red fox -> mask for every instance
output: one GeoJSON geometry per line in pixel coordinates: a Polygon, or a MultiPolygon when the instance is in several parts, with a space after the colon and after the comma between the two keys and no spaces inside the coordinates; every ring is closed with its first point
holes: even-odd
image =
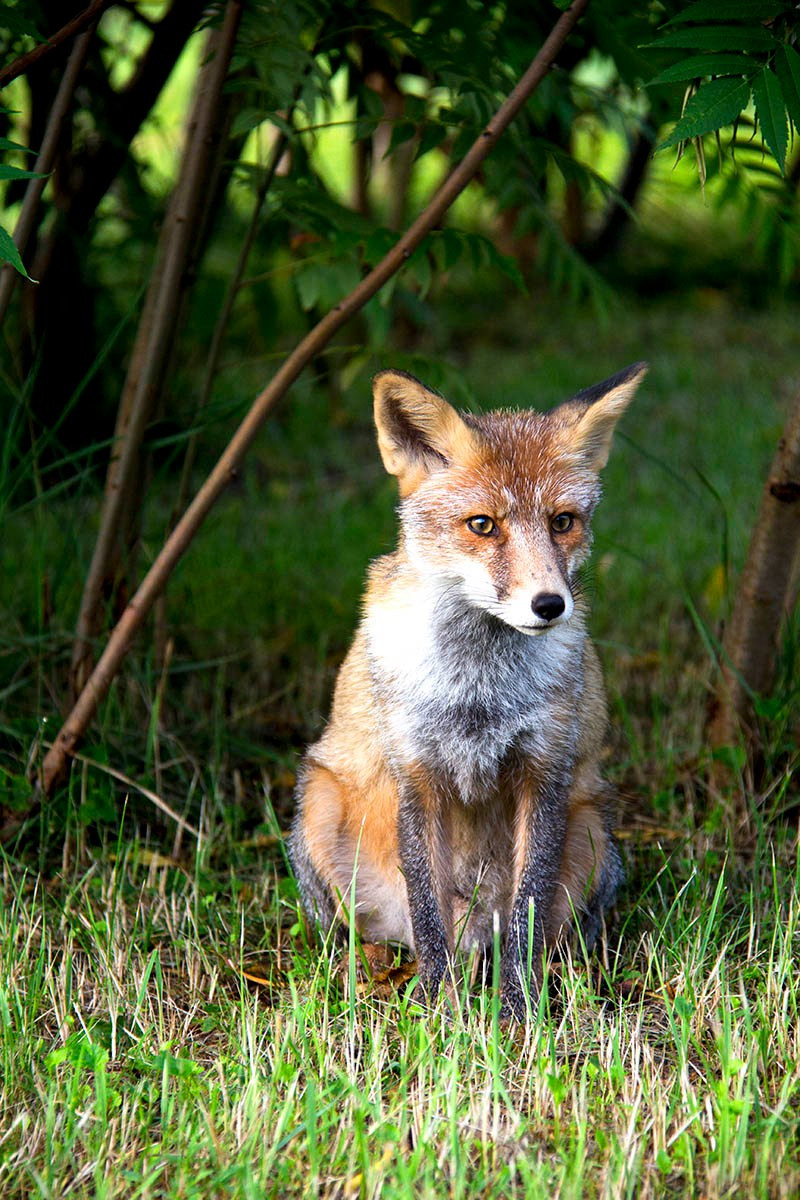
{"type": "Polygon", "coordinates": [[[307,914],[341,939],[353,895],[356,929],[369,942],[401,942],[416,953],[422,987],[432,996],[449,975],[456,950],[491,952],[496,921],[500,928],[502,1013],[522,1020],[542,987],[543,953],[579,918],[585,944],[591,947],[622,879],[621,859],[610,829],[610,790],[598,769],[607,717],[600,665],[587,631],[579,573],[591,545],[590,520],[600,495],[599,472],[607,462],[613,431],[647,369],[639,362],[548,412],[500,411],[479,415],[456,412],[442,397],[403,371],[382,371],[374,378],[374,413],[383,464],[399,480],[399,548],[372,563],[359,629],[338,677],[329,725],[302,761],[289,852],[307,914]]]}

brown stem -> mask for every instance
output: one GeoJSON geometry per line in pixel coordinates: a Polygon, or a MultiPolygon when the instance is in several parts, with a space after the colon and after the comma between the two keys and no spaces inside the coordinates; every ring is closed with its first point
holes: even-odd
{"type": "MultiPolygon", "coordinates": [[[[83,33],[76,39],[49,115],[43,141],[33,169],[39,177],[30,179],[26,189],[21,211],[14,232],[14,241],[20,255],[24,255],[36,224],[36,218],[40,200],[53,166],[63,125],[69,111],[78,79],[94,32],[92,28],[83,33]]],[[[9,264],[5,264],[0,272],[0,326],[4,321],[19,273],[9,264]]]]}
{"type": "Polygon", "coordinates": [[[284,362],[267,387],[258,396],[211,473],[160,552],[113,631],[105,649],[43,763],[39,785],[48,794],[65,773],[69,759],[107,691],[135,635],[214,502],[235,475],[239,464],[269,412],[315,355],[326,345],[334,333],[396,273],[461,193],[493,146],[548,72],[556,56],[589,1],[577,0],[562,14],[536,57],[457,167],[450,174],[424,210],[378,265],[306,335],[284,362]]]}
{"type": "MultiPolygon", "coordinates": [[[[270,158],[256,193],[253,211],[213,333],[207,358],[202,392],[198,404],[198,411],[204,409],[210,398],[225,335],[235,301],[240,289],[246,266],[258,229],[262,208],[281,160],[288,144],[288,137],[284,132],[280,132],[274,144],[270,158]]],[[[178,513],[182,512],[187,502],[189,485],[196,450],[197,436],[195,433],[189,440],[183,466],[176,504],[170,520],[170,528],[174,525],[178,513]]],[[[290,125],[302,88],[302,83],[297,86],[285,119],[290,125]]]]}
{"type": "Polygon", "coordinates": [[[157,261],[145,301],[119,407],[112,454],[109,462],[99,532],[83,592],[72,657],[72,681],[75,695],[83,688],[88,672],[92,639],[97,630],[104,585],[109,576],[120,536],[126,497],[131,496],[142,438],[168,363],[182,288],[191,253],[192,241],[207,197],[220,102],[243,9],[243,0],[229,0],[222,28],[209,34],[210,58],[202,69],[180,175],[159,240],[157,261]]]}
{"type": "MultiPolygon", "coordinates": [[[[221,351],[234,303],[240,287],[246,266],[258,229],[261,211],[276,171],[289,139],[281,132],[274,144],[270,160],[256,194],[254,208],[214,330],[208,353],[202,391],[197,406],[197,414],[206,407],[213,387],[221,351]]],[[[181,512],[186,508],[199,435],[195,431],[189,439],[182,467],[176,500],[169,518],[167,536],[171,533],[181,512]]],[[[156,601],[155,620],[156,624],[155,637],[156,661],[161,665],[167,642],[167,626],[166,599],[163,591],[156,601]]],[[[300,87],[287,115],[287,121],[291,121],[291,116],[300,87]]]]}
{"type": "Polygon", "coordinates": [[[768,693],[774,680],[781,627],[786,614],[794,608],[800,559],[800,397],[799,393],[780,441],[767,478],[730,618],[723,637],[720,679],[708,732],[711,745],[716,748],[735,745],[744,731],[753,745],[751,695],[768,693]]]}
{"type": "Polygon", "coordinates": [[[32,66],[67,40],[83,31],[88,26],[95,22],[113,0],[94,0],[89,6],[45,41],[32,50],[16,59],[0,71],[0,89],[6,87],[11,81],[27,72],[32,66]]]}

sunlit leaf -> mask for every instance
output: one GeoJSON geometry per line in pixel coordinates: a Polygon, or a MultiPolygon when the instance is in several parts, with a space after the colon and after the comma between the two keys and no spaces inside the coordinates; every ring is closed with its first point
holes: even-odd
{"type": "Polygon", "coordinates": [[[704,135],[732,123],[750,101],[750,87],[746,82],[733,78],[723,78],[704,83],[689,100],[681,117],[666,140],[657,149],[667,148],[679,142],[704,135]]]}

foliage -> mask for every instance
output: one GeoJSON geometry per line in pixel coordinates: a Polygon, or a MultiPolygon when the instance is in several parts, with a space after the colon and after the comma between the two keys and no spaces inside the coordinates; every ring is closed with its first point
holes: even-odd
{"type": "Polygon", "coordinates": [[[650,83],[654,84],[687,80],[682,115],[659,149],[694,141],[735,123],[753,99],[756,125],[765,146],[784,175],[790,130],[800,133],[800,55],[795,48],[798,31],[796,7],[786,0],[744,0],[740,3],[729,3],[725,0],[696,0],[670,18],[658,39],[650,44],[651,51],[686,49],[696,52],[664,68],[650,83]]]}
{"type": "MultiPolygon", "coordinates": [[[[23,264],[22,259],[11,235],[4,226],[0,224],[0,263],[6,262],[11,264],[18,273],[30,281],[30,277],[23,264]]],[[[5,162],[0,162],[0,181],[22,180],[40,177],[36,173],[5,162]]],[[[32,152],[21,144],[4,137],[0,137],[0,151],[13,152],[24,155],[32,152]]],[[[10,110],[0,107],[0,115],[8,115],[10,110]]]]}

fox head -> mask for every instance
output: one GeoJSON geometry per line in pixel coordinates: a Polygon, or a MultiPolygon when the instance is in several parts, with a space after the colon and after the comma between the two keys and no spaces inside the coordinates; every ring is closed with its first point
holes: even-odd
{"type": "Polygon", "coordinates": [[[374,408],[380,452],[387,471],[398,478],[403,547],[414,567],[446,589],[460,591],[466,601],[524,634],[538,634],[569,620],[574,611],[574,588],[578,571],[591,546],[590,520],[600,496],[599,473],[607,461],[614,429],[648,368],[639,362],[546,413],[507,410],[478,415],[457,413],[442,397],[403,371],[380,371],[373,380],[374,408]]]}

